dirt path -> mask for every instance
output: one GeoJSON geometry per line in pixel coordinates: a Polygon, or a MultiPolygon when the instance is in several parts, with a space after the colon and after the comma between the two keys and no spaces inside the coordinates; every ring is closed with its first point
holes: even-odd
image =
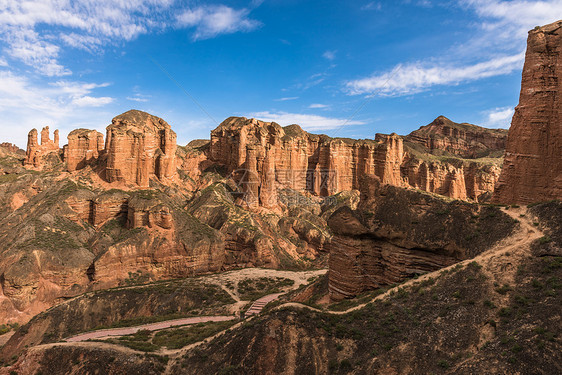
{"type": "Polygon", "coordinates": [[[520,207],[503,211],[507,214],[520,222],[520,228],[516,228],[513,234],[498,243],[493,247],[474,258],[463,261],[442,269],[421,276],[415,279],[411,279],[375,297],[371,300],[343,311],[339,311],[321,310],[304,304],[292,302],[283,304],[274,309],[281,309],[285,307],[292,307],[303,308],[318,312],[322,312],[337,315],[342,315],[362,308],[371,302],[384,299],[401,288],[411,286],[416,283],[438,276],[442,271],[454,268],[460,264],[464,266],[474,261],[484,266],[482,270],[487,273],[489,277],[494,277],[497,283],[510,285],[513,281],[518,266],[524,258],[530,255],[530,244],[544,235],[538,228],[533,225],[532,216],[526,208],[520,207]]]}
{"type": "MultiPolygon", "coordinates": [[[[240,270],[230,271],[224,273],[212,275],[207,277],[209,282],[216,284],[229,294],[236,302],[229,311],[236,316],[241,316],[242,311],[251,301],[242,299],[238,293],[237,288],[232,289],[230,286],[236,285],[241,281],[247,279],[252,279],[264,277],[271,278],[277,277],[290,279],[294,281],[294,285],[285,287],[279,295],[284,294],[299,287],[304,284],[308,284],[311,278],[320,276],[326,273],[327,269],[307,271],[289,271],[269,269],[259,268],[248,268],[240,270]]],[[[260,306],[261,300],[269,298],[266,295],[253,303],[252,307],[260,306]],[[254,306],[259,300],[258,306],[254,306]]],[[[272,301],[274,299],[269,299],[266,304],[272,301]]],[[[258,312],[262,312],[260,308],[258,312]]]]}
{"type": "Polygon", "coordinates": [[[180,326],[201,323],[234,320],[239,316],[241,311],[250,301],[241,300],[236,290],[228,288],[229,283],[236,285],[239,281],[250,278],[269,277],[281,277],[290,279],[295,282],[292,286],[286,287],[283,292],[272,294],[262,297],[254,302],[248,311],[250,316],[259,314],[265,305],[291,290],[295,289],[308,282],[311,277],[319,276],[327,272],[327,270],[304,271],[300,272],[255,268],[251,268],[207,276],[208,281],[214,283],[224,289],[236,302],[230,311],[234,314],[230,316],[205,316],[177,319],[131,327],[116,328],[87,332],[65,339],[66,342],[82,342],[91,339],[102,339],[112,337],[130,335],[142,330],[155,331],[180,326]]]}
{"type": "Polygon", "coordinates": [[[86,341],[90,339],[100,339],[115,336],[121,336],[130,335],[143,330],[154,331],[174,327],[209,322],[213,322],[226,321],[235,319],[235,316],[203,316],[199,317],[195,317],[172,320],[137,326],[120,328],[98,330],[81,334],[65,339],[66,342],[77,342],[86,341]]]}

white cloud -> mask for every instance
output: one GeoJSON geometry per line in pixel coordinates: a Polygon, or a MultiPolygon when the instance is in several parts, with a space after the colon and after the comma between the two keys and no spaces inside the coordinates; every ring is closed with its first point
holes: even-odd
{"type": "Polygon", "coordinates": [[[514,0],[510,1],[492,0],[461,0],[461,3],[473,9],[480,17],[488,19],[482,26],[486,29],[490,29],[497,30],[506,26],[509,31],[515,31],[519,37],[526,36],[527,31],[535,26],[540,26],[557,21],[562,13],[562,1],[558,0],[544,1],[514,0]]]}
{"type": "Polygon", "coordinates": [[[285,97],[281,98],[275,99],[275,101],[290,101],[299,99],[299,97],[285,97]]]}
{"type": "Polygon", "coordinates": [[[58,60],[61,46],[83,49],[91,52],[100,50],[102,46],[131,40],[143,34],[156,30],[163,30],[170,27],[195,28],[193,39],[206,39],[222,34],[253,30],[260,25],[260,21],[248,19],[249,9],[234,9],[223,5],[201,6],[186,10],[179,0],[83,0],[79,1],[61,0],[0,0],[0,37],[7,45],[7,51],[11,56],[36,69],[38,73],[48,76],[59,76],[71,74],[58,60]],[[178,14],[177,20],[169,15],[178,14]]]}
{"type": "Polygon", "coordinates": [[[97,123],[101,113],[98,108],[95,112],[89,109],[110,103],[114,99],[107,97],[97,97],[93,95],[94,91],[108,85],[66,81],[59,81],[52,84],[42,84],[32,80],[28,77],[15,74],[9,71],[0,71],[0,112],[4,121],[0,125],[0,134],[3,134],[3,140],[16,143],[21,147],[25,146],[25,135],[32,128],[47,125],[54,126],[59,125],[62,131],[76,127],[85,126],[92,126],[97,123]]]}
{"type": "Polygon", "coordinates": [[[376,2],[372,1],[374,2],[370,2],[361,7],[361,10],[372,10],[379,11],[382,9],[382,5],[380,2],[376,2]]]}
{"type": "Polygon", "coordinates": [[[486,53],[492,50],[499,51],[515,52],[524,51],[526,44],[527,32],[536,26],[540,26],[557,21],[562,13],[562,0],[541,1],[519,0],[504,1],[500,0],[458,0],[461,6],[477,14],[480,20],[476,25],[475,36],[466,44],[458,48],[458,52],[470,57],[475,53],[479,54],[486,53]]]}
{"type": "Polygon", "coordinates": [[[331,118],[318,115],[289,113],[285,112],[274,112],[264,111],[262,112],[256,112],[249,115],[249,117],[257,118],[263,121],[274,122],[278,123],[283,126],[297,124],[307,131],[329,130],[351,125],[363,125],[365,122],[354,120],[348,120],[340,118],[331,118]]]}
{"type": "Polygon", "coordinates": [[[504,56],[472,65],[463,66],[445,65],[430,65],[419,62],[406,65],[398,65],[391,71],[346,83],[346,89],[351,95],[364,94],[393,95],[405,95],[417,93],[437,85],[450,85],[500,75],[508,74],[522,67],[524,59],[524,53],[511,56],[504,56]]]}
{"type": "Polygon", "coordinates": [[[6,60],[6,59],[0,57],[0,67],[8,67],[9,65],[7,61],[6,60]]]}
{"type": "Polygon", "coordinates": [[[323,104],[316,103],[309,105],[309,107],[307,108],[314,109],[326,109],[330,107],[331,106],[323,104]]]}
{"type": "Polygon", "coordinates": [[[145,96],[140,94],[136,94],[133,96],[126,97],[127,100],[138,102],[148,102],[150,97],[151,96],[145,96]]]}
{"type": "Polygon", "coordinates": [[[113,102],[114,99],[110,97],[94,97],[88,96],[86,95],[72,100],[71,104],[74,105],[78,107],[98,107],[106,105],[112,102],[113,102]]]}
{"type": "Polygon", "coordinates": [[[331,61],[335,59],[337,51],[333,51],[327,50],[329,51],[325,51],[322,56],[326,59],[331,61]]]}
{"type": "MultiPolygon", "coordinates": [[[[538,25],[542,25],[557,21],[562,13],[562,0],[543,1],[521,0],[456,0],[452,4],[456,4],[465,10],[476,13],[477,20],[473,25],[472,37],[463,43],[456,44],[438,54],[445,57],[429,62],[407,62],[396,66],[390,70],[367,77],[346,82],[344,90],[351,94],[407,95],[424,91],[438,85],[453,85],[494,76],[509,74],[522,68],[526,41],[527,31],[538,25]]],[[[431,2],[424,1],[428,6],[431,2]]],[[[446,8],[452,3],[446,3],[446,8]]],[[[419,6],[423,2],[417,2],[419,6]]]]}
{"type": "Polygon", "coordinates": [[[496,108],[492,110],[486,112],[487,119],[485,120],[484,125],[488,127],[497,128],[504,128],[506,129],[510,127],[511,122],[514,112],[514,108],[510,107],[504,107],[500,108],[496,108]]]}
{"type": "Polygon", "coordinates": [[[195,28],[195,32],[193,36],[194,40],[206,39],[214,37],[220,34],[229,34],[241,31],[244,32],[254,30],[262,24],[258,21],[248,18],[249,9],[241,9],[237,10],[223,5],[217,6],[202,6],[187,10],[177,16],[177,25],[180,27],[191,27],[195,28]]]}

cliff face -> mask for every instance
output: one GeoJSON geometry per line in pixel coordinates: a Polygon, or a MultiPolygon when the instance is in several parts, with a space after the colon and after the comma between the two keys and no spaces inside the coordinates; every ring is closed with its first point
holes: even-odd
{"type": "Polygon", "coordinates": [[[497,158],[486,164],[480,160],[464,159],[458,155],[488,155],[501,153],[505,135],[502,131],[494,131],[467,124],[456,124],[442,116],[431,124],[404,138],[394,134],[389,135],[377,134],[374,140],[356,140],[335,138],[307,133],[295,124],[284,128],[275,123],[266,123],[258,120],[231,117],[212,132],[208,158],[213,162],[224,165],[246,193],[245,202],[252,207],[262,206],[270,208],[276,205],[275,187],[285,187],[322,196],[328,196],[343,191],[359,188],[359,177],[366,175],[377,176],[383,183],[398,186],[416,188],[458,199],[478,200],[492,192],[499,175],[500,167],[494,164],[497,158]],[[436,156],[431,153],[435,150],[442,151],[436,156]],[[458,154],[451,153],[446,150],[454,151],[458,154]]]}
{"type": "Polygon", "coordinates": [[[561,57],[562,45],[562,20],[552,24],[532,30],[529,33],[519,104],[516,108],[509,133],[503,170],[494,195],[494,201],[508,204],[519,203],[524,204],[562,198],[562,61],[561,57]]]}
{"type": "Polygon", "coordinates": [[[147,113],[133,110],[116,117],[112,120],[112,124],[107,127],[106,151],[107,155],[106,177],[109,182],[122,181],[126,183],[133,183],[143,187],[148,187],[150,177],[154,175],[162,181],[174,179],[176,172],[175,156],[176,150],[176,134],[171,129],[170,125],[163,120],[147,113]]]}
{"type": "Polygon", "coordinates": [[[103,134],[100,133],[94,130],[82,129],[78,129],[72,131],[68,136],[68,144],[64,148],[64,158],[67,164],[67,171],[72,172],[84,168],[89,162],[96,160],[100,156],[104,149],[103,134]]]}
{"type": "Polygon", "coordinates": [[[329,267],[329,286],[331,298],[335,300],[352,297],[364,291],[399,282],[415,275],[438,269],[475,256],[511,233],[515,226],[514,220],[494,207],[484,207],[474,204],[458,201],[448,202],[430,195],[389,185],[382,185],[378,179],[366,177],[362,180],[361,201],[356,211],[345,207],[336,211],[328,220],[328,224],[335,236],[328,247],[330,252],[329,267]],[[484,230],[490,226],[494,226],[494,231],[484,230]]]}
{"type": "Polygon", "coordinates": [[[507,131],[502,129],[488,129],[465,123],[460,124],[454,122],[443,116],[438,116],[431,124],[424,126],[405,137],[406,141],[420,144],[432,151],[437,150],[444,151],[465,158],[476,158],[489,155],[490,153],[497,152],[501,153],[505,150],[507,138],[507,131]]]}

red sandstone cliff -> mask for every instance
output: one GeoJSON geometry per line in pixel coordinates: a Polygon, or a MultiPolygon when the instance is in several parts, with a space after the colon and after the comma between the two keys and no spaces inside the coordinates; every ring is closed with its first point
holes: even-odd
{"type": "Polygon", "coordinates": [[[47,155],[53,152],[59,152],[59,134],[58,130],[55,130],[54,135],[54,140],[50,139],[49,126],[43,128],[41,132],[41,143],[38,142],[38,133],[36,129],[31,130],[28,135],[28,141],[26,155],[24,162],[25,166],[36,168],[41,168],[43,164],[43,158],[47,155]]]}
{"type": "Polygon", "coordinates": [[[226,120],[216,129],[212,131],[209,152],[209,160],[225,166],[246,194],[245,201],[250,206],[275,207],[275,187],[285,187],[322,196],[328,196],[346,190],[358,189],[359,178],[366,175],[377,176],[384,183],[396,186],[411,187],[459,199],[479,200],[491,193],[499,176],[500,168],[493,162],[460,158],[455,154],[479,156],[501,153],[502,144],[505,140],[505,132],[490,130],[467,124],[457,124],[443,117],[438,118],[431,124],[404,138],[394,134],[389,135],[377,134],[374,140],[352,140],[311,134],[304,131],[297,125],[282,127],[275,123],[268,123],[253,119],[231,117],[226,120]],[[435,156],[430,153],[440,147],[442,152],[449,152],[449,157],[435,156]]]}
{"type": "Polygon", "coordinates": [[[356,211],[347,206],[337,210],[327,221],[334,236],[328,247],[330,253],[329,266],[329,289],[331,298],[337,300],[355,296],[367,290],[400,282],[415,275],[438,269],[475,256],[509,235],[516,226],[516,222],[498,208],[458,201],[447,201],[425,193],[382,184],[377,177],[364,177],[361,186],[361,200],[356,211]],[[481,233],[482,229],[492,227],[494,231],[481,233]]]}
{"type": "Polygon", "coordinates": [[[78,129],[72,131],[68,136],[68,144],[64,148],[64,158],[67,164],[68,171],[71,172],[81,169],[90,162],[96,160],[104,150],[103,134],[100,133],[94,130],[82,129],[78,129]]]}
{"type": "Polygon", "coordinates": [[[121,181],[127,183],[133,183],[143,187],[148,187],[150,178],[154,176],[161,180],[174,180],[176,173],[175,155],[176,151],[176,134],[164,120],[141,111],[131,110],[113,119],[107,129],[106,148],[107,158],[106,177],[109,182],[121,181]]]}
{"type": "Polygon", "coordinates": [[[522,83],[519,104],[516,108],[509,134],[502,173],[494,194],[494,201],[507,204],[518,203],[524,204],[555,199],[562,199],[562,124],[562,20],[552,24],[529,31],[526,56],[522,76],[522,83]]]}
{"type": "Polygon", "coordinates": [[[507,138],[507,130],[501,129],[489,129],[466,123],[456,123],[443,116],[440,116],[428,125],[422,127],[406,136],[405,141],[416,143],[422,145],[431,151],[437,150],[444,151],[465,158],[475,158],[487,156],[492,153],[501,153],[505,150],[507,138]]]}

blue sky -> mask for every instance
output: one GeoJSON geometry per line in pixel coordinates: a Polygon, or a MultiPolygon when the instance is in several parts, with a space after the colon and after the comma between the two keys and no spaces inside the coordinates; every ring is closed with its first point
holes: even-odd
{"type": "Polygon", "coordinates": [[[354,0],[262,0],[233,1],[145,0],[44,0],[40,1],[2,0],[0,9],[0,141],[10,141],[24,148],[28,130],[48,125],[61,130],[63,140],[71,129],[82,127],[104,130],[114,116],[132,108],[147,111],[167,120],[177,133],[180,145],[192,139],[209,137],[209,132],[228,116],[255,117],[285,125],[297,123],[309,131],[343,137],[372,138],[377,132],[406,134],[442,114],[458,122],[469,122],[490,127],[508,127],[519,93],[527,30],[562,18],[562,1],[488,0],[406,0],[384,1],[354,0]]]}

